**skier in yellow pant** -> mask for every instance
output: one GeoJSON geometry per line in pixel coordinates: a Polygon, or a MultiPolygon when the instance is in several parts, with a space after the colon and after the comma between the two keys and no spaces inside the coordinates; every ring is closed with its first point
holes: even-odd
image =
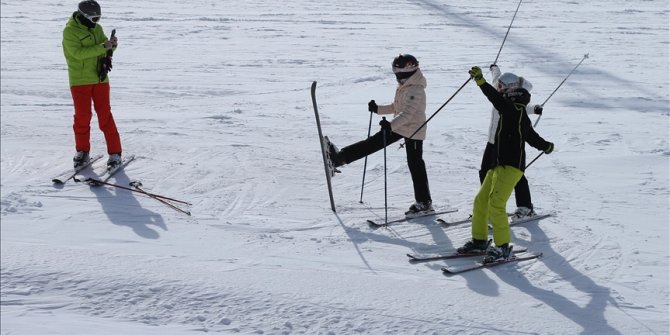
{"type": "Polygon", "coordinates": [[[474,67],[468,72],[500,115],[495,135],[495,157],[492,161],[492,165],[486,175],[474,202],[472,222],[472,240],[467,242],[464,246],[458,249],[458,253],[486,252],[485,263],[508,258],[512,250],[510,229],[506,209],[506,204],[515,186],[523,175],[525,167],[525,142],[547,154],[551,153],[554,147],[553,143],[546,141],[535,132],[527,115],[525,109],[530,100],[530,94],[526,89],[519,87],[511,88],[503,92],[499,92],[484,80],[480,67],[474,67]],[[493,226],[494,245],[489,247],[487,222],[490,220],[493,226]]]}

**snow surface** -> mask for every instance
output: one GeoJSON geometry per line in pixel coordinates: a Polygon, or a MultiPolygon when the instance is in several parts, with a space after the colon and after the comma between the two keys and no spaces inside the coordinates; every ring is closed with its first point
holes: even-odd
{"type": "MultiPolygon", "coordinates": [[[[428,81],[428,114],[435,112],[468,78],[467,70],[475,64],[487,69],[497,54],[518,1],[234,1],[104,1],[102,24],[108,34],[116,27],[119,44],[111,77],[113,110],[126,153],[139,157],[112,181],[121,185],[140,179],[148,191],[191,202],[191,218],[145,196],[108,187],[93,188],[71,182],[55,188],[49,180],[70,166],[73,153],[72,110],[61,43],[62,28],[78,1],[2,1],[1,16],[1,334],[433,334],[669,334],[669,223],[670,7],[668,1],[523,1],[498,60],[501,69],[522,75],[534,84],[534,102],[542,103],[588,52],[589,56],[548,101],[537,131],[557,146],[554,154],[541,156],[526,173],[538,212],[556,212],[556,217],[512,228],[514,244],[545,254],[541,259],[453,276],[442,275],[441,266],[470,262],[453,260],[410,264],[405,253],[451,250],[469,239],[469,224],[445,228],[429,219],[374,230],[364,221],[384,218],[384,154],[369,156],[362,204],[359,203],[363,160],[348,165],[333,180],[338,214],[330,211],[309,89],[315,79],[323,130],[340,148],[367,136],[369,99],[390,103],[396,86],[389,65],[398,52],[415,54],[428,81]]],[[[478,167],[485,144],[491,106],[472,81],[429,124],[424,153],[436,208],[459,208],[457,213],[441,216],[449,221],[467,217],[478,188],[478,167]]],[[[403,151],[392,145],[387,150],[389,216],[398,217],[414,201],[403,151]]],[[[92,126],[93,153],[104,153],[104,141],[94,119],[92,126]]],[[[528,147],[529,160],[539,152],[528,147]]]]}

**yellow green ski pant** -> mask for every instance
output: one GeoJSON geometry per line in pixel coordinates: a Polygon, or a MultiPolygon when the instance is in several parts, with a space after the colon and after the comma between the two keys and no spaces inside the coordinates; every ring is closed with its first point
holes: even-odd
{"type": "Polygon", "coordinates": [[[472,238],[480,240],[488,240],[488,221],[491,221],[493,228],[493,236],[495,245],[499,246],[511,242],[511,237],[507,213],[506,212],[506,204],[515,186],[523,175],[522,171],[514,167],[508,166],[498,166],[488,171],[474,202],[472,222],[472,238]]]}

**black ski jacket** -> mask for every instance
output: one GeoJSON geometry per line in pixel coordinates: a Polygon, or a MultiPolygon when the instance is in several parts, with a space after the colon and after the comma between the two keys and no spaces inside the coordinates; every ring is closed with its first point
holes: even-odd
{"type": "Polygon", "coordinates": [[[498,111],[500,115],[495,136],[495,157],[492,168],[499,165],[505,165],[514,167],[524,171],[526,166],[525,147],[525,142],[539,150],[544,151],[548,149],[550,144],[534,131],[523,104],[513,102],[507,99],[492,86],[487,83],[483,83],[480,87],[482,91],[488,99],[498,111]]]}

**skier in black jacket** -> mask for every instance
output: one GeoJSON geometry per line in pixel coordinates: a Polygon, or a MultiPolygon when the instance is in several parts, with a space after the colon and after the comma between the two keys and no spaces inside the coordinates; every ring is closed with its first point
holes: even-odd
{"type": "Polygon", "coordinates": [[[525,109],[530,100],[530,94],[526,89],[519,87],[510,89],[503,93],[498,92],[495,88],[486,82],[479,67],[472,67],[469,73],[488,99],[498,111],[500,115],[495,135],[495,147],[494,158],[474,202],[472,222],[472,240],[467,242],[464,246],[458,249],[459,253],[481,252],[487,251],[486,262],[508,258],[511,252],[511,236],[506,209],[506,204],[515,186],[523,175],[525,168],[525,142],[547,154],[551,153],[554,147],[553,143],[546,141],[535,132],[528,117],[525,109]],[[488,238],[488,220],[492,222],[494,246],[489,247],[488,238]]]}

